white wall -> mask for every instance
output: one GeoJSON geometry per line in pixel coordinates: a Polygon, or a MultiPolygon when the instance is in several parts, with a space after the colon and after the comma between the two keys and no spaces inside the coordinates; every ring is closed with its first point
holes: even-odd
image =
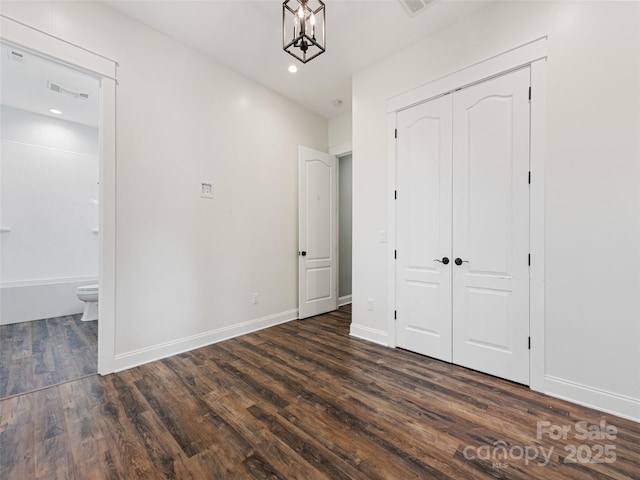
{"type": "Polygon", "coordinates": [[[271,323],[297,317],[297,150],[299,143],[320,150],[327,150],[327,121],[163,35],[97,2],[58,2],[46,3],[2,2],[4,14],[118,61],[117,114],[116,365],[120,369],[271,323]],[[214,199],[200,199],[200,181],[213,182],[214,199]],[[261,303],[252,306],[253,292],[259,293],[261,303]]]}
{"type": "Polygon", "coordinates": [[[351,151],[352,141],[352,116],[351,112],[347,112],[347,113],[340,115],[329,120],[328,127],[329,153],[336,153],[341,154],[348,151],[351,151]]]}
{"type": "Polygon", "coordinates": [[[74,293],[78,284],[96,283],[98,271],[98,236],[96,231],[98,224],[98,129],[3,106],[0,111],[1,128],[0,161],[2,205],[0,211],[0,226],[12,231],[0,233],[0,324],[7,324],[82,312],[82,304],[74,293]]]}
{"type": "Polygon", "coordinates": [[[359,247],[354,250],[353,292],[353,328],[375,340],[385,339],[387,324],[387,245],[379,242],[379,232],[387,228],[387,134],[386,99],[537,38],[548,34],[545,203],[546,258],[545,265],[546,336],[545,383],[548,392],[640,420],[640,184],[640,4],[636,2],[497,2],[354,76],[353,90],[354,211],[353,242],[359,247]],[[367,311],[367,298],[375,299],[375,311],[367,311]]]}
{"type": "Polygon", "coordinates": [[[94,156],[98,156],[98,129],[93,127],[5,106],[0,106],[0,119],[2,127],[0,138],[29,145],[37,145],[46,148],[94,156]]]}

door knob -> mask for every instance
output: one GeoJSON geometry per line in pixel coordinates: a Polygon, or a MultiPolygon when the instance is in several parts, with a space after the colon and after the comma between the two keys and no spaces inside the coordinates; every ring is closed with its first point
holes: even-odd
{"type": "Polygon", "coordinates": [[[298,254],[300,256],[306,256],[307,254],[307,252],[305,251],[299,251],[298,254]]]}
{"type": "Polygon", "coordinates": [[[445,256],[445,257],[442,258],[442,260],[436,259],[433,260],[436,261],[445,264],[443,265],[447,265],[449,262],[449,258],[445,256]]]}
{"type": "Polygon", "coordinates": [[[455,264],[459,266],[460,265],[463,263],[469,263],[468,261],[464,261],[460,258],[459,257],[454,260],[455,264]]]}

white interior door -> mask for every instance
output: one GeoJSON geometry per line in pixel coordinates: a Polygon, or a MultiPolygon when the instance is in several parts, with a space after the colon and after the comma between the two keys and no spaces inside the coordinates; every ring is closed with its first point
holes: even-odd
{"type": "Polygon", "coordinates": [[[453,160],[453,362],[471,368],[524,384],[529,384],[529,260],[529,111],[528,88],[530,84],[529,67],[456,92],[453,96],[453,136],[455,140],[453,160]]]}
{"type": "Polygon", "coordinates": [[[299,318],[305,318],[337,309],[338,298],[337,281],[337,157],[301,146],[299,152],[299,318]]]}
{"type": "Polygon", "coordinates": [[[400,347],[446,361],[452,360],[451,260],[451,199],[452,97],[448,95],[400,112],[397,117],[397,127],[396,266],[396,343],[400,347]]]}

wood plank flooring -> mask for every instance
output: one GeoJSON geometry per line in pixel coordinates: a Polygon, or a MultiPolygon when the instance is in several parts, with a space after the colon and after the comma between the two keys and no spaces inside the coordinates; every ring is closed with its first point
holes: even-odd
{"type": "Polygon", "coordinates": [[[80,378],[97,372],[97,321],[85,322],[80,321],[81,314],[0,326],[0,398],[16,395],[80,378]]]}
{"type": "Polygon", "coordinates": [[[15,479],[357,479],[480,479],[485,478],[584,479],[640,479],[640,424],[538,394],[525,387],[404,351],[388,349],[348,336],[350,317],[348,308],[333,313],[288,323],[104,377],[94,376],[0,401],[0,479],[15,479]],[[563,427],[571,430],[565,435],[552,435],[563,427]],[[548,422],[538,436],[537,422],[548,422]],[[591,438],[582,439],[582,430],[591,431],[591,438]]]}

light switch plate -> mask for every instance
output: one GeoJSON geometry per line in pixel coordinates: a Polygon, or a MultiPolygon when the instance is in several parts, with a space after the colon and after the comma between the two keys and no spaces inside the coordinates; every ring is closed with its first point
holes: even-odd
{"type": "Polygon", "coordinates": [[[368,298],[367,300],[368,306],[368,310],[370,311],[374,311],[375,307],[375,303],[373,298],[368,298]]]}

